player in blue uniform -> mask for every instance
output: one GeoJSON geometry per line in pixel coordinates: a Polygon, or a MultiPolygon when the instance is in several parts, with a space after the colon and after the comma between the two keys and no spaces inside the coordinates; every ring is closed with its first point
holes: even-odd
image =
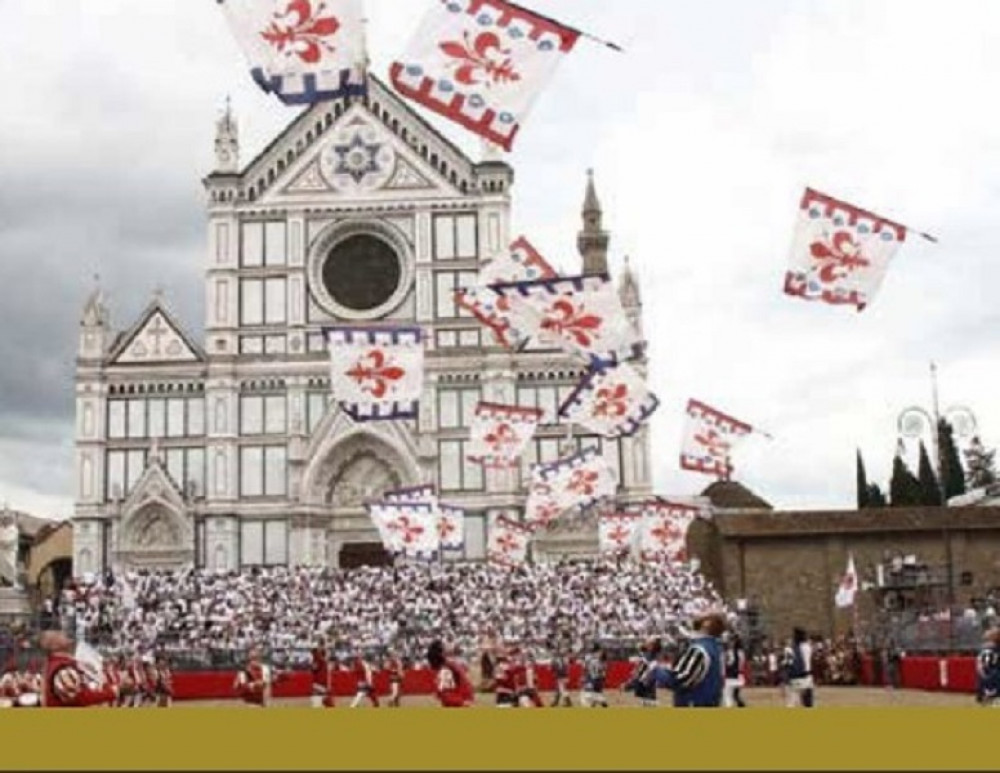
{"type": "Polygon", "coordinates": [[[724,684],[723,647],[720,638],[727,628],[725,616],[715,613],[707,613],[693,622],[693,633],[686,648],[672,667],[658,667],[656,674],[656,684],[672,691],[675,708],[718,708],[721,704],[724,684]]]}
{"type": "Polygon", "coordinates": [[[606,655],[600,644],[594,644],[592,651],[585,659],[584,665],[583,688],[581,692],[581,705],[586,708],[598,706],[605,708],[609,707],[604,691],[607,670],[606,661],[606,655]]]}
{"type": "Polygon", "coordinates": [[[786,697],[786,706],[791,707],[799,706],[811,709],[815,704],[815,684],[812,671],[812,646],[805,631],[800,628],[795,628],[793,634],[793,639],[790,647],[786,648],[784,658],[784,665],[787,670],[788,682],[786,697]]]}
{"type": "Polygon", "coordinates": [[[977,701],[984,706],[996,708],[1000,708],[1000,629],[993,629],[984,636],[984,645],[977,658],[977,701]]]}
{"type": "Polygon", "coordinates": [[[642,706],[646,708],[654,708],[658,706],[656,690],[657,686],[656,680],[659,663],[663,648],[661,640],[653,639],[643,645],[640,649],[640,658],[628,682],[622,687],[623,691],[631,692],[639,699],[642,706]]]}

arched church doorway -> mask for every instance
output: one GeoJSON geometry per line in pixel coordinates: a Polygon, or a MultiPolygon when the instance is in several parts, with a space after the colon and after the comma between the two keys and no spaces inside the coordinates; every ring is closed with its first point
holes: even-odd
{"type": "Polygon", "coordinates": [[[388,554],[381,543],[357,543],[344,545],[341,550],[339,560],[340,569],[349,570],[370,567],[388,567],[393,565],[392,555],[388,554]]]}

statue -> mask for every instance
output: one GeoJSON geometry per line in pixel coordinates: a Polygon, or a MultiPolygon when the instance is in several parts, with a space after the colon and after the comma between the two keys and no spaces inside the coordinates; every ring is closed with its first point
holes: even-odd
{"type": "Polygon", "coordinates": [[[15,588],[19,588],[18,567],[19,539],[20,534],[14,515],[5,511],[0,520],[0,582],[15,588]]]}

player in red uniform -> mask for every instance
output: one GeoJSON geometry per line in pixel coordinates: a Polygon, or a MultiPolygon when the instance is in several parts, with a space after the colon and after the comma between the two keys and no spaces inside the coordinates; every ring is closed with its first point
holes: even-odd
{"type": "Polygon", "coordinates": [[[495,703],[498,708],[506,708],[517,707],[517,669],[512,659],[512,653],[501,645],[496,652],[492,685],[495,696],[495,703]]]}
{"type": "MultiPolygon", "coordinates": [[[[113,659],[109,658],[106,662],[104,667],[106,684],[114,688],[116,693],[120,695],[122,687],[122,675],[117,662],[113,659]]],[[[118,707],[120,698],[116,694],[116,697],[109,701],[108,706],[110,708],[118,707]]]]}
{"type": "Polygon", "coordinates": [[[448,708],[460,708],[473,706],[475,701],[474,690],[471,682],[463,669],[456,663],[446,657],[443,642],[435,641],[429,647],[427,657],[430,668],[436,673],[435,693],[442,706],[448,708]]]}
{"type": "Polygon", "coordinates": [[[386,662],[386,670],[388,673],[390,685],[390,695],[388,703],[388,707],[401,708],[402,687],[404,676],[404,669],[402,660],[396,653],[390,652],[386,662]]]}
{"type": "Polygon", "coordinates": [[[249,650],[247,665],[237,676],[233,688],[245,703],[266,708],[270,705],[272,688],[271,672],[268,666],[262,663],[259,648],[253,647],[249,650]]]}
{"type": "Polygon", "coordinates": [[[531,652],[526,652],[522,654],[518,675],[519,686],[518,695],[519,707],[531,707],[542,708],[543,704],[538,690],[537,671],[537,665],[534,657],[531,652]]]}
{"type": "Polygon", "coordinates": [[[157,670],[157,678],[155,691],[157,703],[155,704],[160,708],[168,708],[172,706],[174,693],[173,682],[173,675],[168,661],[165,656],[160,656],[157,660],[156,666],[157,670]]]}
{"type": "Polygon", "coordinates": [[[136,653],[129,662],[128,667],[129,680],[131,684],[131,701],[127,706],[133,708],[138,708],[142,707],[146,692],[146,672],[140,656],[136,653]]]}
{"type": "Polygon", "coordinates": [[[317,647],[312,650],[312,704],[314,708],[335,708],[335,700],[332,677],[336,667],[327,649],[325,642],[321,641],[317,647]]]}
{"type": "Polygon", "coordinates": [[[61,632],[45,632],[40,638],[40,647],[48,653],[42,690],[42,705],[46,708],[84,708],[106,704],[114,698],[116,689],[106,684],[97,684],[74,657],[72,641],[61,632]]]}
{"type": "Polygon", "coordinates": [[[153,707],[158,705],[158,699],[159,673],[158,668],[153,656],[148,654],[142,658],[142,664],[144,679],[144,693],[142,697],[142,707],[153,707]]]}
{"type": "Polygon", "coordinates": [[[350,708],[357,708],[366,697],[371,702],[373,709],[380,706],[374,683],[374,671],[368,657],[360,654],[355,660],[353,671],[357,680],[356,694],[350,708]]]}

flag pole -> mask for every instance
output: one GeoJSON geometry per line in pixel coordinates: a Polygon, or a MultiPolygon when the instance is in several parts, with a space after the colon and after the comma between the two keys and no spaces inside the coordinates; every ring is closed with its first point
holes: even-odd
{"type": "Polygon", "coordinates": [[[510,2],[505,2],[506,5],[515,8],[552,24],[562,27],[571,31],[598,44],[620,53],[624,53],[624,49],[618,44],[596,36],[539,13],[522,5],[510,2]]]}

